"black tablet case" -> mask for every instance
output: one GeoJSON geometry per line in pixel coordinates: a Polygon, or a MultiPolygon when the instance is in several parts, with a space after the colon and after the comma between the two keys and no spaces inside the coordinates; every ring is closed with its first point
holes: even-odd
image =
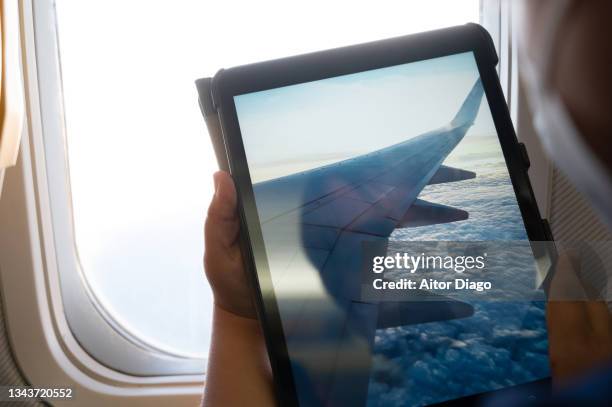
{"type": "MultiPolygon", "coordinates": [[[[199,98],[199,105],[206,124],[211,141],[213,146],[219,169],[224,171],[231,172],[221,124],[219,116],[213,100],[213,79],[208,77],[199,79],[195,82],[199,98]]],[[[529,168],[530,162],[525,145],[523,143],[519,143],[521,159],[525,167],[525,172],[529,168]]],[[[546,219],[541,219],[542,224],[547,240],[553,241],[553,237],[548,223],[546,219]]],[[[490,42],[491,51],[495,58],[494,65],[498,64],[497,55],[492,42],[490,42]]],[[[478,26],[484,33],[490,41],[488,34],[482,27],[478,26]]],[[[544,286],[548,285],[550,278],[550,274],[544,283],[544,286]]],[[[457,399],[456,402],[463,402],[468,401],[467,399],[457,399]]]]}

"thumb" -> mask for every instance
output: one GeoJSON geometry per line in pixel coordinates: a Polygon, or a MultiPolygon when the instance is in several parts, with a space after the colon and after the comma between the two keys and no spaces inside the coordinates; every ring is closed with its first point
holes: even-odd
{"type": "Polygon", "coordinates": [[[206,242],[208,246],[211,242],[215,241],[223,246],[228,247],[232,245],[236,239],[238,232],[237,199],[236,192],[232,178],[227,172],[221,171],[217,171],[213,176],[215,188],[215,192],[209,207],[205,228],[206,242]]]}

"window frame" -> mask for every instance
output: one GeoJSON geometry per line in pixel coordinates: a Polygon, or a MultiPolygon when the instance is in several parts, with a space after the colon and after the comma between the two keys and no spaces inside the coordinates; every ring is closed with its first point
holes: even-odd
{"type": "MultiPolygon", "coordinates": [[[[113,404],[128,396],[151,405],[192,405],[198,401],[203,389],[205,360],[175,355],[153,347],[123,329],[97,301],[81,271],[74,235],[61,85],[61,72],[54,0],[25,0],[20,3],[22,65],[25,88],[27,117],[19,163],[6,180],[4,201],[10,201],[9,207],[0,201],[0,218],[15,219],[14,225],[0,229],[0,240],[13,239],[14,245],[9,253],[0,247],[0,255],[15,258],[13,262],[3,262],[0,272],[2,296],[6,305],[9,334],[16,359],[28,382],[36,385],[63,384],[74,387],[79,401],[86,404],[113,404]]],[[[499,27],[501,7],[490,7],[495,1],[481,1],[481,21],[487,22],[496,44],[500,43],[499,27]]]]}
{"type": "MultiPolygon", "coordinates": [[[[200,400],[203,388],[205,360],[182,357],[158,350],[121,331],[96,303],[79,269],[78,255],[74,242],[62,106],[61,77],[53,0],[27,0],[20,3],[21,65],[26,98],[26,117],[19,161],[7,174],[0,214],[0,229],[1,287],[9,339],[18,365],[28,383],[39,386],[71,386],[77,398],[81,404],[113,405],[130,398],[137,404],[158,405],[193,405],[200,400]]],[[[71,401],[56,401],[54,405],[70,405],[71,401]]]]}
{"type": "Polygon", "coordinates": [[[181,375],[203,373],[206,360],[186,357],[155,348],[133,335],[110,315],[99,302],[82,269],[76,244],[73,221],[69,171],[64,118],[60,59],[54,1],[49,0],[32,2],[33,11],[34,47],[36,54],[38,94],[38,99],[44,154],[34,154],[33,159],[43,167],[49,198],[48,216],[52,224],[52,236],[47,236],[62,272],[58,274],[64,311],[68,325],[76,339],[95,359],[116,370],[133,375],[146,376],[177,374],[181,375]]]}

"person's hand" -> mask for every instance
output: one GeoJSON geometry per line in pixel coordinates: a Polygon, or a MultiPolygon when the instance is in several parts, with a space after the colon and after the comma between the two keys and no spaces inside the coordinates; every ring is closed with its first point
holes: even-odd
{"type": "Polygon", "coordinates": [[[263,333],[252,304],[251,291],[244,268],[238,241],[240,223],[237,214],[237,197],[232,178],[226,172],[218,172],[214,174],[215,194],[210,205],[205,225],[205,253],[204,260],[205,272],[212,289],[215,301],[210,350],[202,405],[206,407],[213,406],[275,406],[271,368],[268,360],[263,333]]]}
{"type": "Polygon", "coordinates": [[[602,365],[612,363],[612,317],[605,302],[600,300],[593,300],[586,294],[584,285],[574,271],[577,267],[571,263],[569,255],[561,255],[558,260],[556,272],[551,282],[550,291],[550,299],[547,308],[547,319],[549,342],[549,351],[553,381],[558,385],[562,385],[602,365]]]}
{"type": "Polygon", "coordinates": [[[215,193],[208,210],[208,214],[205,224],[205,243],[204,266],[207,278],[212,288],[216,305],[224,310],[241,317],[256,318],[256,314],[252,302],[251,288],[248,283],[238,242],[240,224],[237,212],[237,198],[233,180],[227,172],[219,171],[214,174],[215,193]]]}

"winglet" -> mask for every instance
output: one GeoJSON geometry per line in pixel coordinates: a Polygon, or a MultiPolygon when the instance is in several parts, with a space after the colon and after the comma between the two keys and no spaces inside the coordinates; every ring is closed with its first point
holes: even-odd
{"type": "Polygon", "coordinates": [[[457,114],[454,118],[451,123],[452,126],[472,125],[473,124],[479,109],[484,91],[480,77],[473,86],[457,114]]]}

